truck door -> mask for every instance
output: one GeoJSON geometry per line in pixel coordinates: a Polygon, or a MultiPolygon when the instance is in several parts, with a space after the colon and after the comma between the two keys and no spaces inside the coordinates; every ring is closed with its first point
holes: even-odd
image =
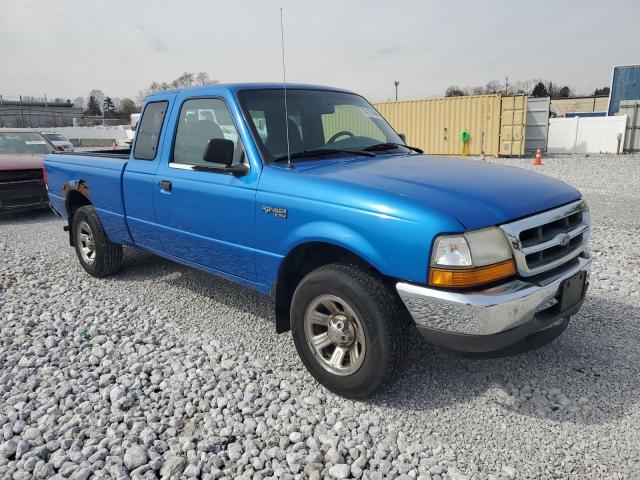
{"type": "Polygon", "coordinates": [[[159,164],[165,142],[169,115],[176,93],[156,95],[145,104],[144,111],[138,123],[132,153],[126,167],[123,178],[123,194],[128,226],[135,244],[140,247],[161,252],[162,247],[157,226],[153,206],[155,190],[155,174],[159,164]]]}
{"type": "Polygon", "coordinates": [[[170,123],[175,126],[173,143],[168,143],[156,175],[155,188],[155,213],[163,249],[167,255],[213,269],[231,276],[251,281],[255,280],[255,196],[259,172],[252,168],[247,175],[237,176],[213,170],[202,158],[209,141],[216,138],[234,141],[234,163],[247,162],[242,141],[224,98],[186,98],[179,107],[177,103],[170,123]]]}

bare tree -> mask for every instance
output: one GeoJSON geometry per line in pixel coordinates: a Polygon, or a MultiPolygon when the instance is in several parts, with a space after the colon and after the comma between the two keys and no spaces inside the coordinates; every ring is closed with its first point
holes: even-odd
{"type": "Polygon", "coordinates": [[[97,101],[98,105],[102,105],[105,98],[105,94],[102,90],[96,89],[94,89],[89,92],[89,97],[93,97],[97,101]]]}
{"type": "Polygon", "coordinates": [[[191,87],[193,83],[194,79],[194,73],[185,72],[171,83],[171,86],[175,88],[182,88],[191,87]]]}
{"type": "Polygon", "coordinates": [[[204,86],[219,83],[218,80],[213,79],[215,80],[210,79],[209,74],[205,72],[200,72],[196,75],[195,80],[195,84],[199,86],[204,86]]]}
{"type": "Polygon", "coordinates": [[[209,74],[205,72],[199,72],[196,76],[192,73],[186,72],[182,74],[182,75],[170,82],[162,81],[164,82],[159,83],[155,81],[150,84],[147,88],[139,92],[138,99],[141,103],[150,94],[155,92],[164,91],[176,88],[184,88],[194,86],[203,86],[218,83],[218,80],[214,80],[210,79],[209,74]]]}
{"type": "Polygon", "coordinates": [[[485,93],[488,94],[502,93],[504,91],[504,87],[500,82],[496,80],[493,80],[486,83],[485,88],[485,93]]]}
{"type": "Polygon", "coordinates": [[[464,90],[457,86],[451,86],[446,89],[445,93],[445,97],[450,97],[465,96],[466,94],[464,90]]]}

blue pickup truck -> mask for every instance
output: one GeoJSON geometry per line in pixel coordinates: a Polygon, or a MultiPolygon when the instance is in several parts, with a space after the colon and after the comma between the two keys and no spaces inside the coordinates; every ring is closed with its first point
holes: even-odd
{"type": "Polygon", "coordinates": [[[346,90],[306,85],[232,84],[163,92],[147,97],[132,150],[49,154],[44,161],[52,209],[67,220],[65,227],[82,266],[89,274],[101,278],[119,271],[124,244],[224,277],[274,298],[276,332],[291,331],[298,354],[311,374],[328,389],[351,398],[364,398],[394,379],[402,369],[412,332],[418,331],[429,341],[449,349],[466,352],[489,352],[538,347],[559,335],[583,303],[591,260],[588,250],[589,210],[579,191],[560,181],[525,170],[475,161],[427,156],[404,141],[363,97],[346,90]]]}

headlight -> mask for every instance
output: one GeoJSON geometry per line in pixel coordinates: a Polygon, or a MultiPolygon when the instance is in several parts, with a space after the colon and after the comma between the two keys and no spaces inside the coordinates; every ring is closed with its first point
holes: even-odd
{"type": "Polygon", "coordinates": [[[516,271],[511,252],[506,237],[499,228],[494,227],[455,235],[448,235],[437,237],[434,245],[429,280],[430,285],[445,287],[469,287],[488,283],[514,275],[516,271]]]}
{"type": "Polygon", "coordinates": [[[457,266],[461,267],[468,266],[472,266],[471,254],[466,239],[462,236],[444,236],[437,239],[434,246],[433,264],[441,266],[457,266]]]}

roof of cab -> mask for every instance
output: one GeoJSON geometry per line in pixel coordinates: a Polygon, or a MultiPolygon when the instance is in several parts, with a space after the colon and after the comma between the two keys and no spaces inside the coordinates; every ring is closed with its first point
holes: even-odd
{"type": "MultiPolygon", "coordinates": [[[[166,90],[161,92],[155,92],[149,95],[150,98],[161,94],[183,92],[188,92],[194,95],[218,94],[222,91],[228,91],[232,93],[245,90],[274,89],[284,89],[283,83],[229,83],[225,84],[221,83],[204,86],[192,87],[166,90]]],[[[324,90],[347,93],[355,93],[348,90],[334,87],[306,84],[287,83],[285,87],[289,90],[298,90],[302,89],[311,90],[324,90]]]]}

